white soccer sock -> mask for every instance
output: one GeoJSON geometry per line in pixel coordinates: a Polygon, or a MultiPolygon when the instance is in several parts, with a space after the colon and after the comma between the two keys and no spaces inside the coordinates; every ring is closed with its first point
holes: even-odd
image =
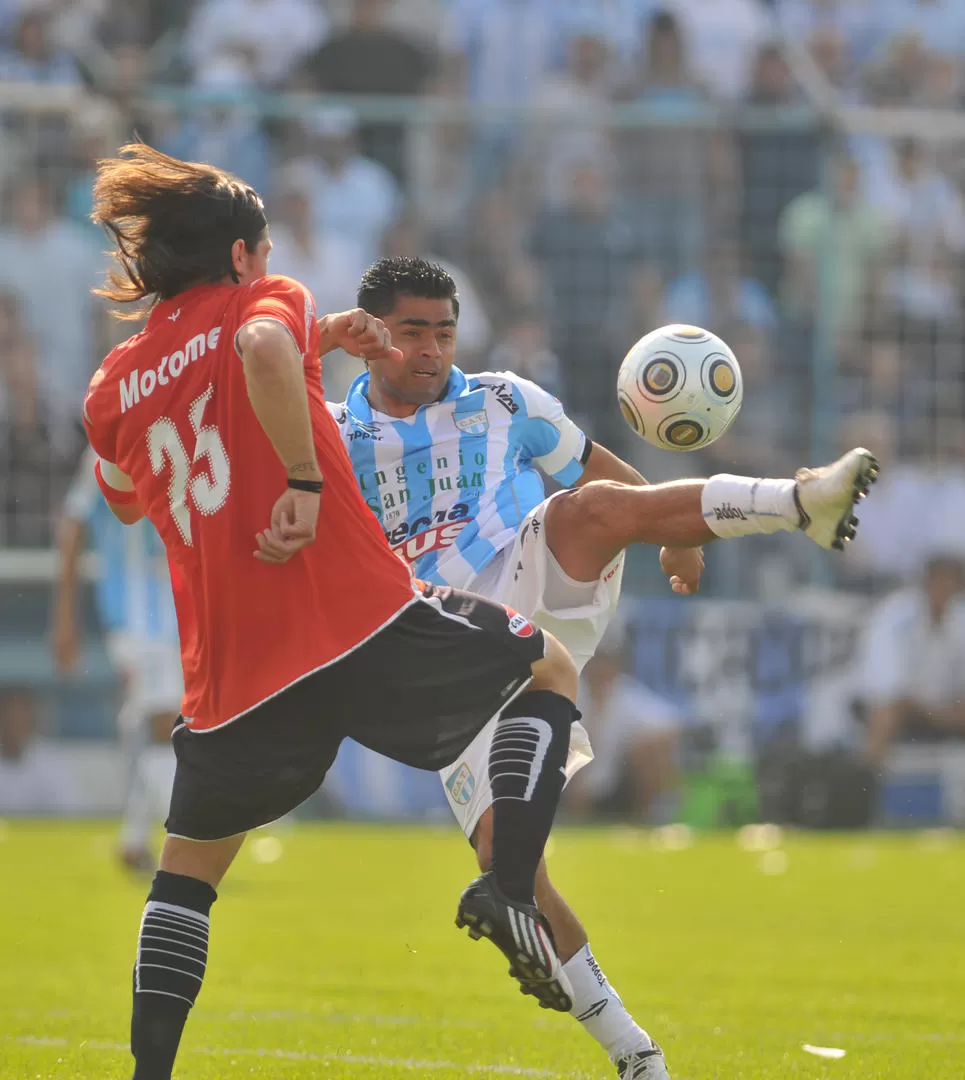
{"type": "Polygon", "coordinates": [[[718,473],[707,481],[701,494],[701,508],[706,525],[720,538],[732,538],[756,534],[768,534],[780,531],[795,531],[800,526],[800,513],[794,498],[796,482],[792,479],[761,479],[718,473]]]}
{"type": "Polygon", "coordinates": [[[129,793],[123,814],[121,834],[121,845],[123,850],[136,850],[148,847],[154,828],[165,818],[169,803],[176,763],[174,751],[169,744],[153,744],[143,748],[136,760],[129,793]]]}
{"type": "Polygon", "coordinates": [[[562,966],[572,985],[574,1003],[571,1014],[614,1060],[634,1051],[650,1049],[652,1041],[647,1033],[637,1025],[604,975],[587,944],[562,966]]]}

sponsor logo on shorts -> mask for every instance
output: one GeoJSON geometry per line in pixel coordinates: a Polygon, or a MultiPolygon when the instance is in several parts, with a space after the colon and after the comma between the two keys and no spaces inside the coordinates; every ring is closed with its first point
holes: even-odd
{"type": "Polygon", "coordinates": [[[458,805],[464,806],[469,803],[475,787],[475,777],[464,761],[455,772],[446,780],[445,785],[453,801],[458,805]]]}
{"type": "Polygon", "coordinates": [[[488,432],[490,425],[487,410],[482,410],[472,414],[460,416],[454,415],[454,424],[457,429],[465,434],[472,436],[482,436],[488,432]]]}
{"type": "Polygon", "coordinates": [[[516,636],[523,638],[531,637],[535,632],[535,627],[527,618],[507,606],[506,610],[509,615],[508,629],[516,636]]]}

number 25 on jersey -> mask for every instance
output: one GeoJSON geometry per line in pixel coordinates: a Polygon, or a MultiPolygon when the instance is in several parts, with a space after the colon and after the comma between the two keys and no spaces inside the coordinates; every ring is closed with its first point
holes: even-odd
{"type": "Polygon", "coordinates": [[[211,384],[189,407],[188,418],[194,437],[193,455],[189,457],[176,423],[168,417],[161,417],[148,428],[147,441],[151,465],[155,476],[160,476],[166,468],[171,469],[168,490],[170,515],[186,545],[193,545],[189,499],[201,515],[215,514],[225,503],[229,492],[231,476],[230,463],[220,434],[216,426],[204,424],[204,412],[214,392],[211,384]],[[206,462],[207,470],[203,472],[194,471],[206,462]]]}

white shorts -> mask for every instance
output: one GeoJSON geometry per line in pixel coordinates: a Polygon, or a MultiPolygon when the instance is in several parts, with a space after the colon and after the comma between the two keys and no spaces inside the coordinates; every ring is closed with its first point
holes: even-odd
{"type": "Polygon", "coordinates": [[[107,635],[106,646],[111,665],[126,682],[125,711],[139,721],[163,713],[179,714],[184,690],[179,645],[167,642],[141,638],[124,631],[113,631],[107,635]]]}
{"type": "MultiPolygon", "coordinates": [[[[593,655],[619,600],[625,557],[622,552],[605,568],[598,582],[578,583],[564,573],[546,543],[543,521],[548,504],[555,498],[567,495],[563,490],[547,498],[526,516],[513,546],[500,553],[498,565],[489,567],[466,585],[466,589],[509,606],[555,636],[570,651],[579,672],[593,655]]],[[[457,762],[440,772],[449,805],[467,837],[471,837],[481,816],[493,804],[488,774],[489,747],[497,720],[493,720],[479,733],[457,762]]],[[[584,725],[575,722],[571,730],[569,754],[565,768],[567,781],[594,758],[584,725]]]]}

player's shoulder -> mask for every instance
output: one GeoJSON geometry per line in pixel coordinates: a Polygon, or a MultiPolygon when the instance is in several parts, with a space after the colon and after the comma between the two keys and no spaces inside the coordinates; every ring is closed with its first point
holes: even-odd
{"type": "Polygon", "coordinates": [[[482,388],[491,392],[499,403],[512,415],[524,419],[528,417],[551,417],[563,414],[563,408],[558,399],[534,382],[511,371],[496,371],[494,372],[482,372],[468,377],[470,386],[474,388],[482,388]]]}
{"type": "Polygon", "coordinates": [[[310,291],[300,282],[285,275],[275,274],[268,274],[256,279],[243,287],[244,291],[245,303],[264,298],[295,299],[301,301],[306,297],[314,304],[310,291]]]}
{"type": "Polygon", "coordinates": [[[132,372],[136,371],[147,331],[143,329],[113,348],[91,378],[83,406],[84,417],[89,424],[106,421],[115,413],[123,412],[119,387],[126,384],[132,372]]]}
{"type": "Polygon", "coordinates": [[[887,627],[894,630],[903,630],[910,629],[923,613],[926,605],[920,589],[913,587],[907,587],[896,590],[877,602],[871,614],[870,622],[874,626],[881,628],[887,627]]]}

